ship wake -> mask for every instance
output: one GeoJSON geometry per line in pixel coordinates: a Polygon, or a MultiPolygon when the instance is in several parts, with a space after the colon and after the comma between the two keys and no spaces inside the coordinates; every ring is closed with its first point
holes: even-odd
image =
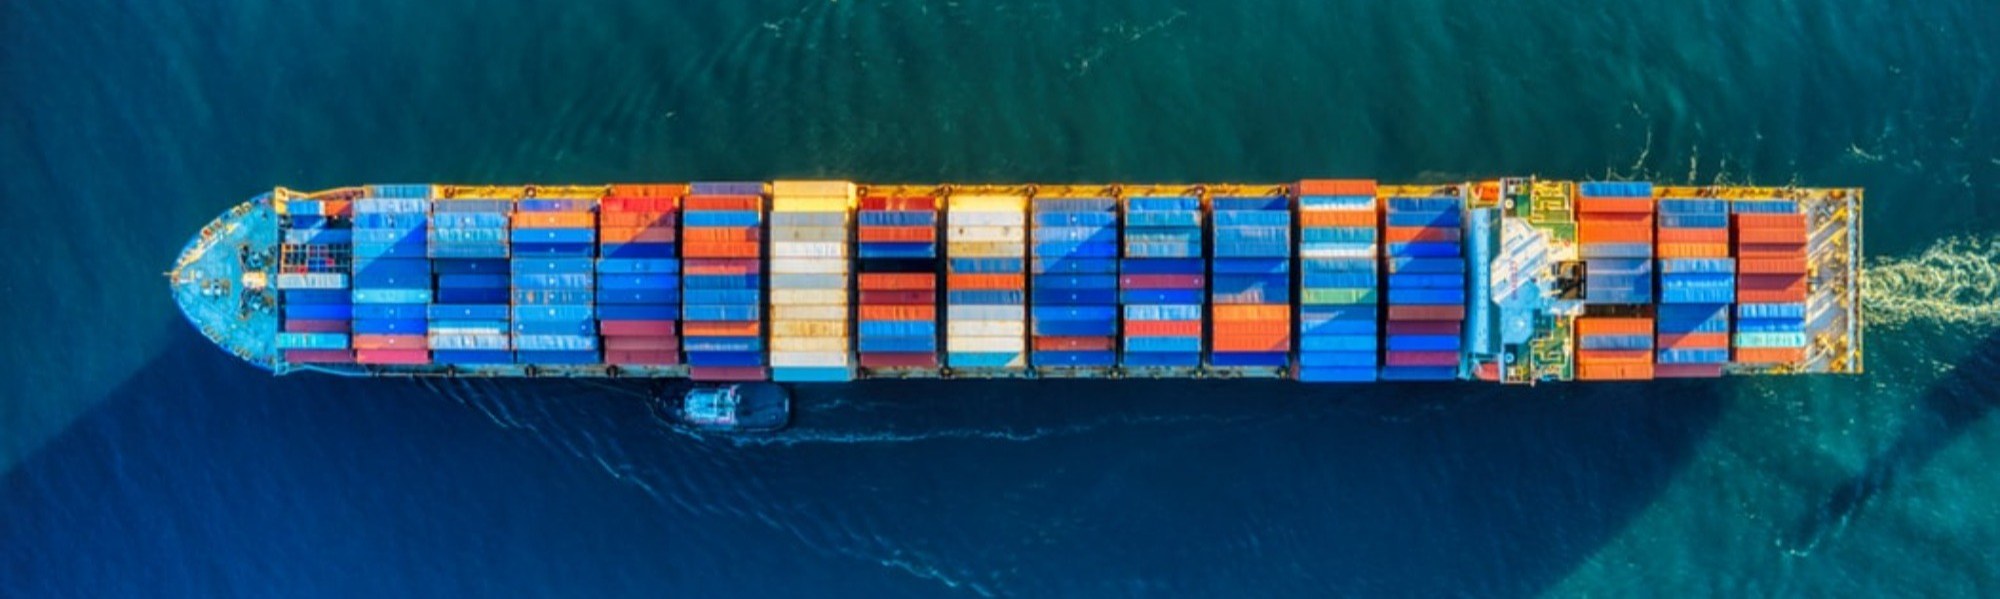
{"type": "Polygon", "coordinates": [[[1942,240],[1918,255],[1872,259],[1865,269],[1862,278],[1862,299],[1865,313],[1872,325],[1901,326],[1918,323],[1989,328],[2000,326],[2000,236],[1983,237],[1953,237],[1942,240]]]}

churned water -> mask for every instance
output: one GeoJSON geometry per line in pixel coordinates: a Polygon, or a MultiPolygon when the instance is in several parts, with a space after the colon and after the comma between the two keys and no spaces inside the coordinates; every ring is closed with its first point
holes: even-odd
{"type": "Polygon", "coordinates": [[[0,596],[792,596],[1061,596],[1594,595],[1991,596],[2000,592],[2000,418],[2000,307],[2000,6],[1988,1],[1679,2],[756,0],[733,2],[304,2],[28,0],[0,4],[0,150],[8,258],[1,261],[0,596]],[[634,387],[539,382],[422,383],[265,377],[210,347],[176,316],[160,275],[183,239],[219,210],[276,184],[308,189],[363,182],[527,182],[829,177],[876,181],[1279,180],[1328,175],[1430,181],[1506,175],[1868,187],[1871,330],[1866,376],[1498,389],[1479,385],[1320,387],[1248,384],[859,384],[801,393],[798,427],[775,438],[735,441],[687,436],[656,426],[634,387]]]}

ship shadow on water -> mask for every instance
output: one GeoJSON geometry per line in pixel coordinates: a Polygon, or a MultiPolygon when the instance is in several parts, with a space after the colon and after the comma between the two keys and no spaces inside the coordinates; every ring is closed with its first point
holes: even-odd
{"type": "Polygon", "coordinates": [[[1815,550],[1830,536],[1837,536],[1878,497],[1892,489],[1904,475],[1919,470],[2000,404],[2000,390],[1996,390],[1991,379],[2000,371],[2000,329],[1992,330],[1941,380],[1931,386],[1916,402],[1915,411],[1904,418],[1906,423],[1889,448],[1872,457],[1861,470],[1833,487],[1827,497],[1786,531],[1779,543],[1788,551],[1802,556],[1815,550]]]}

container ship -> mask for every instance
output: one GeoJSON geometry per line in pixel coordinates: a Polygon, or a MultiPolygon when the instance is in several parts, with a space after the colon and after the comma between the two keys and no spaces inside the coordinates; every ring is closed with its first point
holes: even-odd
{"type": "Polygon", "coordinates": [[[1516,383],[1862,372],[1861,189],[1665,186],[1623,181],[1577,182],[1523,178],[1400,186],[1347,179],[1264,184],[858,184],[839,180],[586,185],[373,185],[307,192],[279,188],[226,211],[191,239],[168,275],[177,303],[194,326],[224,350],[273,373],[313,372],[357,376],[682,378],[698,382],[822,383],[870,379],[1007,378],[1242,378],[1318,383],[1471,380],[1516,383]]]}

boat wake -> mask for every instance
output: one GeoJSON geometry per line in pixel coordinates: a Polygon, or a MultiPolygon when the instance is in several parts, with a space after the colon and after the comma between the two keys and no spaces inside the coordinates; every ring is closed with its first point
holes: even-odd
{"type": "Polygon", "coordinates": [[[1865,313],[1871,324],[1901,326],[1916,323],[1986,327],[2000,326],[2000,237],[1953,237],[1942,240],[1915,257],[1876,258],[1869,261],[1862,278],[1862,296],[1865,313]]]}

